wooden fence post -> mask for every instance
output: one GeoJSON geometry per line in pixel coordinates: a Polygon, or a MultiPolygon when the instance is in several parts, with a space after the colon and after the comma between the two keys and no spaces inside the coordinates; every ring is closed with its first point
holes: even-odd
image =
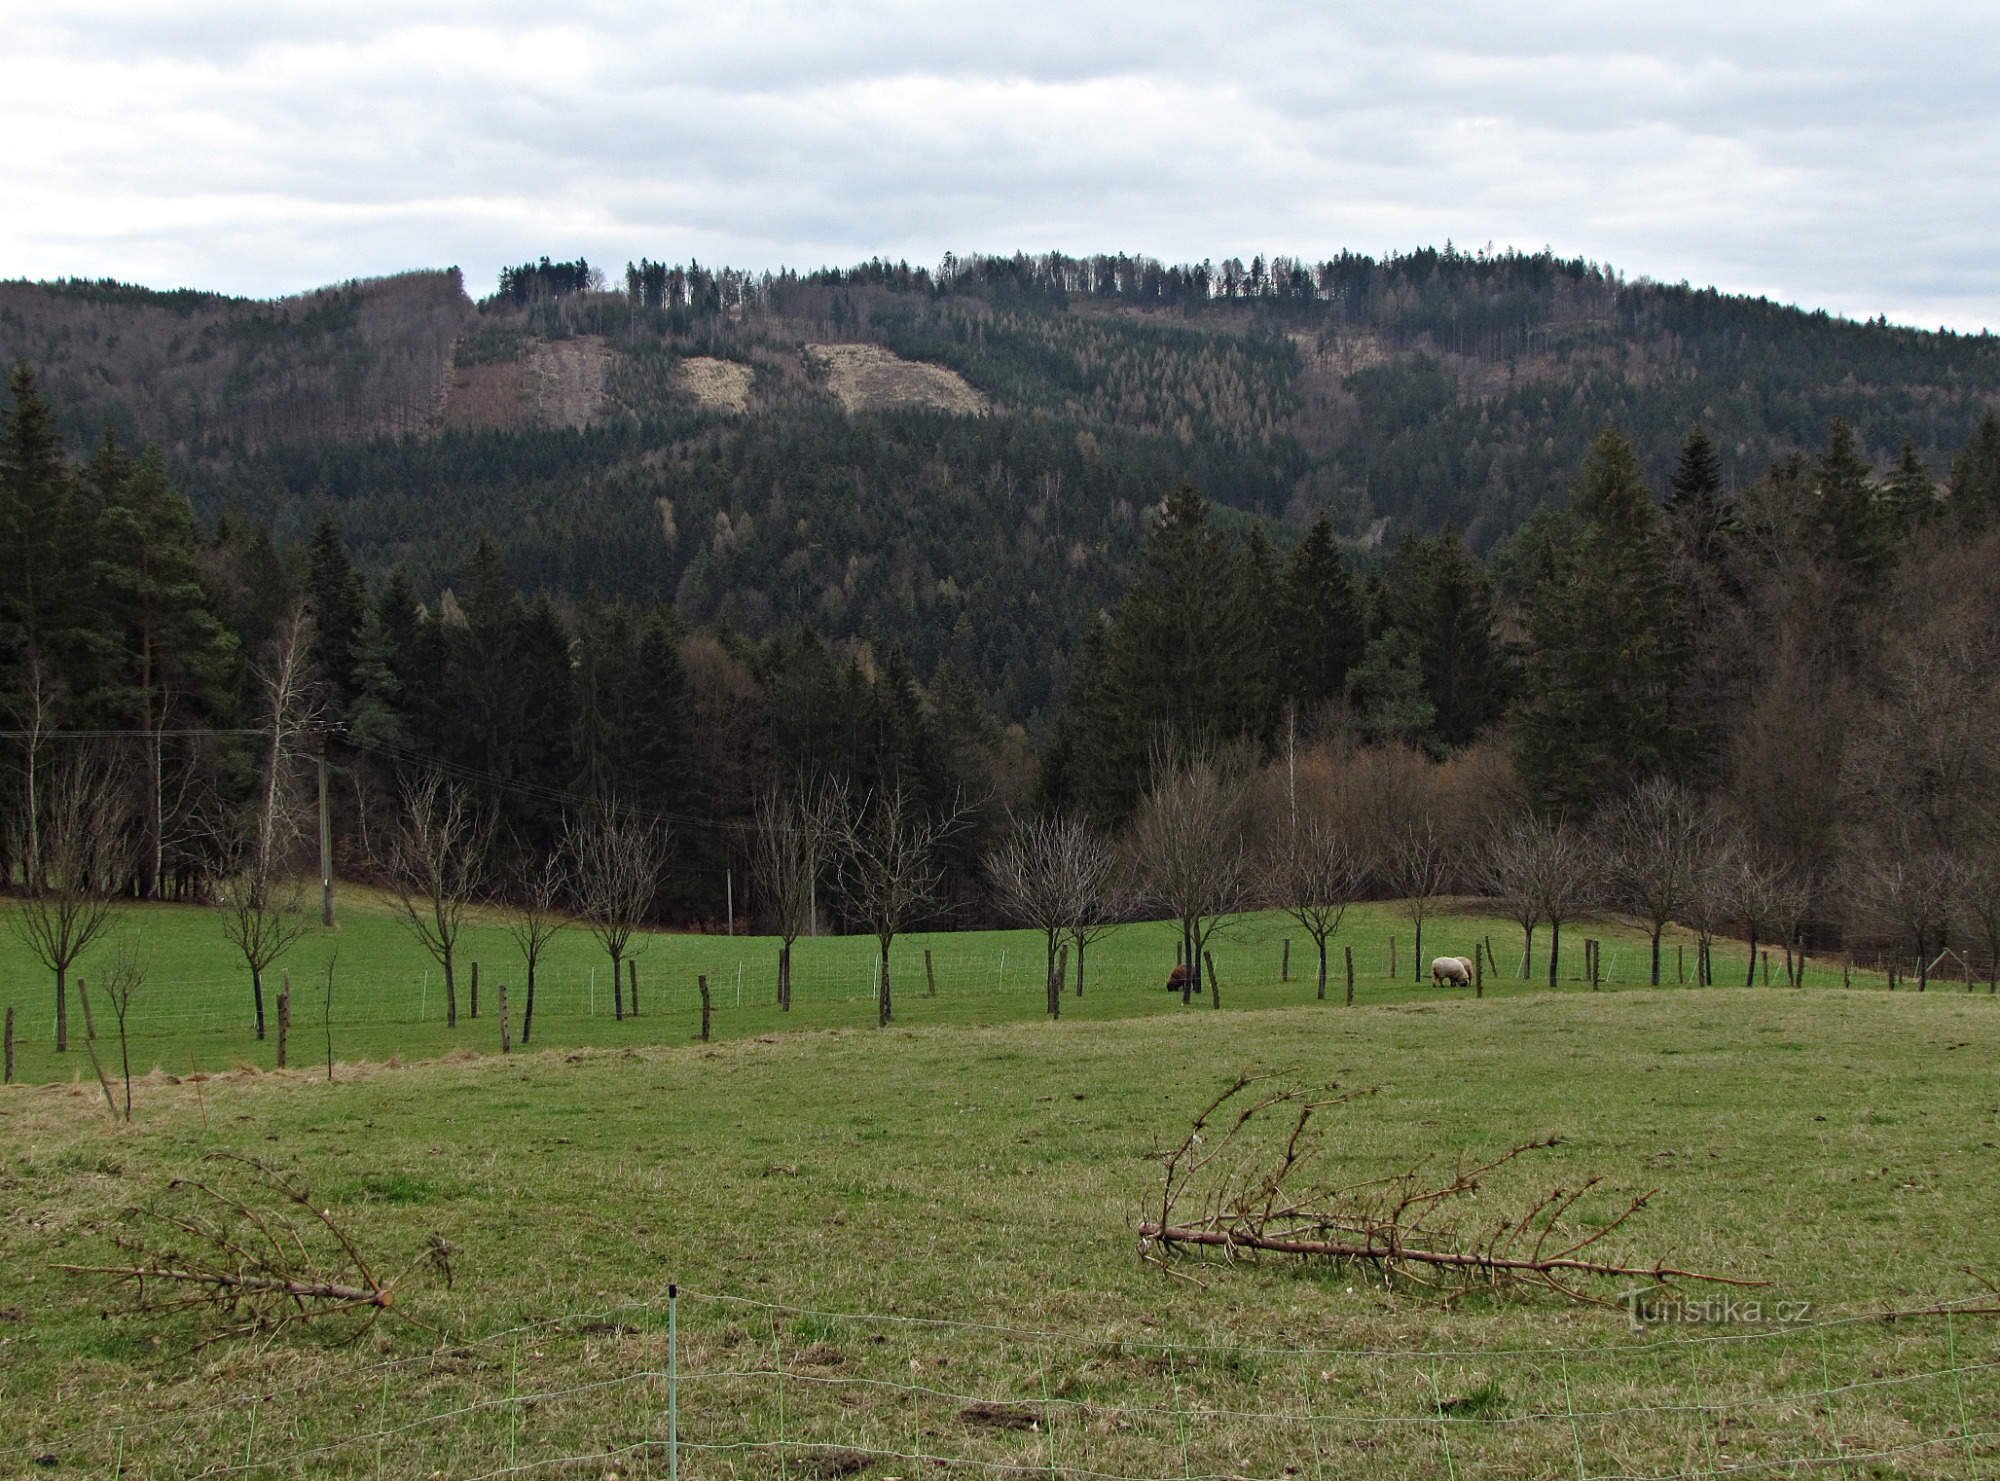
{"type": "Polygon", "coordinates": [[[1351,945],[1344,946],[1346,977],[1346,1004],[1350,1006],[1354,1003],[1355,983],[1353,949],[1351,945]]]}
{"type": "Polygon", "coordinates": [[[1213,1008],[1219,1009],[1219,987],[1211,954],[1204,949],[1202,955],[1208,976],[1208,982],[1211,998],[1211,1004],[1213,1008]]]}
{"type": "Polygon", "coordinates": [[[1476,942],[1475,947],[1474,971],[1475,983],[1475,999],[1483,999],[1483,978],[1484,958],[1483,949],[1476,942]]]}
{"type": "Polygon", "coordinates": [[[1291,939],[1287,936],[1283,941],[1283,948],[1281,968],[1281,983],[1289,983],[1289,966],[1291,950],[1291,939]]]}
{"type": "Polygon", "coordinates": [[[934,968],[931,949],[926,947],[924,954],[927,983],[927,996],[935,998],[936,994],[936,986],[934,968]]]}
{"type": "Polygon", "coordinates": [[[86,979],[78,978],[78,990],[85,1022],[85,1035],[87,1040],[95,1038],[93,1014],[89,1004],[86,979]]]}
{"type": "Polygon", "coordinates": [[[1786,980],[1788,985],[1796,986],[1795,978],[1794,959],[1791,945],[1788,941],[1784,946],[1784,960],[1786,980]]]}
{"type": "Polygon", "coordinates": [[[511,1051],[511,1039],[506,986],[503,982],[497,986],[498,1014],[500,1022],[500,1040],[503,1055],[509,1055],[511,1051]]]}
{"type": "Polygon", "coordinates": [[[640,1013],[640,1003],[639,984],[636,957],[628,959],[628,976],[632,1016],[637,1017],[640,1013]]]}
{"type": "Polygon", "coordinates": [[[1389,938],[1389,975],[1392,981],[1398,977],[1396,944],[1396,937],[1392,933],[1389,938]]]}
{"type": "Polygon", "coordinates": [[[475,959],[471,964],[470,993],[470,1018],[476,1020],[479,1016],[479,964],[475,959]]]}
{"type": "Polygon", "coordinates": [[[1761,951],[1763,974],[1763,986],[1770,987],[1770,954],[1767,947],[1761,951]]]}
{"type": "Polygon", "coordinates": [[[710,1041],[710,1027],[711,1001],[708,980],[705,975],[699,975],[698,980],[701,1008],[700,1039],[705,1043],[710,1041]]]}
{"type": "Polygon", "coordinates": [[[276,1067],[281,1070],[287,1068],[288,1052],[288,1038],[290,1022],[291,990],[288,970],[283,975],[282,987],[277,1002],[277,1038],[276,1067]]]}
{"type": "Polygon", "coordinates": [[[1684,944],[1676,942],[1676,968],[1678,985],[1685,986],[1684,944]]]}
{"type": "Polygon", "coordinates": [[[1601,941],[1592,937],[1587,943],[1592,992],[1601,991],[1601,941]]]}
{"type": "Polygon", "coordinates": [[[0,1083],[12,1083],[14,1078],[15,1062],[15,1007],[9,1006],[5,1013],[4,1042],[4,1078],[0,1083]]]}

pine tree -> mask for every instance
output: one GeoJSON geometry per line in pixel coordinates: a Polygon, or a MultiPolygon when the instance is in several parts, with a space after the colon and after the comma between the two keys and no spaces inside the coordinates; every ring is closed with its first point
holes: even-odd
{"type": "Polygon", "coordinates": [[[1666,573],[1665,542],[1660,520],[1629,442],[1609,429],[1596,442],[1570,496],[1581,529],[1567,545],[1553,553],[1552,572],[1532,593],[1528,606],[1530,648],[1515,731],[1517,771],[1540,804],[1581,815],[1638,778],[1687,765],[1694,747],[1693,731],[1673,710],[1692,654],[1666,573]]]}

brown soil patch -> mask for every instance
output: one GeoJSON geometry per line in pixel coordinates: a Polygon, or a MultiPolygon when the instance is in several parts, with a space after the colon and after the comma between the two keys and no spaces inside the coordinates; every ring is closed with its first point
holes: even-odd
{"type": "Polygon", "coordinates": [[[581,427],[597,417],[604,404],[610,352],[601,337],[582,336],[566,340],[534,342],[517,361],[453,368],[448,377],[441,424],[447,428],[496,428],[531,422],[555,426],[581,427]]]}
{"type": "Polygon", "coordinates": [[[805,352],[824,368],[828,389],[848,412],[913,408],[930,408],[963,415],[983,415],[991,409],[987,399],[954,372],[941,366],[905,360],[878,346],[861,344],[808,344],[805,352]]]}
{"type": "Polygon", "coordinates": [[[754,380],[753,368],[741,363],[702,356],[690,356],[681,361],[677,377],[680,388],[705,409],[741,414],[748,411],[750,393],[754,380]]]}

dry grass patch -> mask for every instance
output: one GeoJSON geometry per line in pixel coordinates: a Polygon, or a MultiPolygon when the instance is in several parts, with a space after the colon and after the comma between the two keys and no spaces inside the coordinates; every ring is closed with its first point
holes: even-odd
{"type": "Polygon", "coordinates": [[[749,411],[749,399],[755,376],[751,367],[737,362],[702,356],[690,356],[681,361],[676,372],[679,387],[705,409],[740,414],[749,411]]]}
{"type": "Polygon", "coordinates": [[[905,360],[878,346],[862,344],[808,344],[805,351],[824,371],[829,391],[848,412],[924,408],[964,415],[984,415],[991,409],[988,400],[955,372],[940,366],[905,360]]]}

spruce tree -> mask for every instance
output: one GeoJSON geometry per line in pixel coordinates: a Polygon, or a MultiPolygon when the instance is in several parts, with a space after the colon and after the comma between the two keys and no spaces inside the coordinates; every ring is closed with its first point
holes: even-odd
{"type": "Polygon", "coordinates": [[[168,733],[216,721],[227,713],[238,643],[214,612],[200,574],[192,513],[185,497],[170,485],[158,449],[149,449],[139,460],[118,464],[124,476],[115,487],[105,487],[92,541],[91,582],[102,627],[102,713],[115,724],[140,731],[144,784],[140,813],[144,834],[138,856],[138,882],[142,898],[158,898],[166,865],[167,833],[170,825],[169,778],[193,765],[191,743],[168,733]]]}
{"type": "Polygon", "coordinates": [[[1818,464],[1819,516],[1831,558],[1849,573],[1861,593],[1877,590],[1897,557],[1893,531],[1869,479],[1869,468],[1845,419],[1835,418],[1830,427],[1828,445],[1818,464]]]}
{"type": "Polygon", "coordinates": [[[1703,428],[1698,425],[1691,429],[1683,444],[1670,487],[1668,513],[1685,550],[1704,566],[1718,565],[1737,526],[1736,510],[1725,495],[1720,458],[1703,428]]]}
{"type": "Polygon", "coordinates": [[[1430,735],[1416,738],[1446,748],[1467,744],[1497,719],[1505,707],[1508,681],[1506,655],[1496,634],[1493,580],[1485,566],[1467,551],[1456,530],[1449,529],[1434,537],[1406,540],[1391,558],[1384,580],[1384,614],[1390,626],[1405,633],[1415,654],[1433,714],[1430,735]]]}
{"type": "Polygon", "coordinates": [[[364,585],[348,556],[332,513],[322,512],[308,544],[305,594],[313,619],[311,655],[324,688],[333,721],[347,719],[354,699],[355,648],[366,604],[364,585]]]}
{"type": "Polygon", "coordinates": [[[1515,727],[1517,771],[1540,805],[1581,815],[1638,778],[1684,766],[1692,759],[1694,730],[1674,709],[1692,654],[1666,570],[1664,530],[1630,444],[1612,429],[1597,440],[1571,493],[1572,510],[1581,528],[1566,545],[1554,551],[1549,575],[1537,585],[1527,605],[1531,645],[1515,727]]]}
{"type": "Polygon", "coordinates": [[[1955,460],[1947,486],[1949,510],[1954,523],[1963,531],[1974,532],[1989,528],[2000,519],[2000,414],[1989,409],[1982,417],[1971,438],[1955,460]]]}
{"type": "Polygon", "coordinates": [[[1329,517],[1322,511],[1294,551],[1280,582],[1278,632],[1281,692],[1303,717],[1344,695],[1350,670],[1366,648],[1365,624],[1354,582],[1343,563],[1329,517]]]}
{"type": "Polygon", "coordinates": [[[1905,437],[1896,469],[1881,491],[1886,514],[1897,537],[1905,539],[1916,530],[1928,524],[1936,516],[1938,505],[1936,485],[1913,440],[1905,437]]]}

